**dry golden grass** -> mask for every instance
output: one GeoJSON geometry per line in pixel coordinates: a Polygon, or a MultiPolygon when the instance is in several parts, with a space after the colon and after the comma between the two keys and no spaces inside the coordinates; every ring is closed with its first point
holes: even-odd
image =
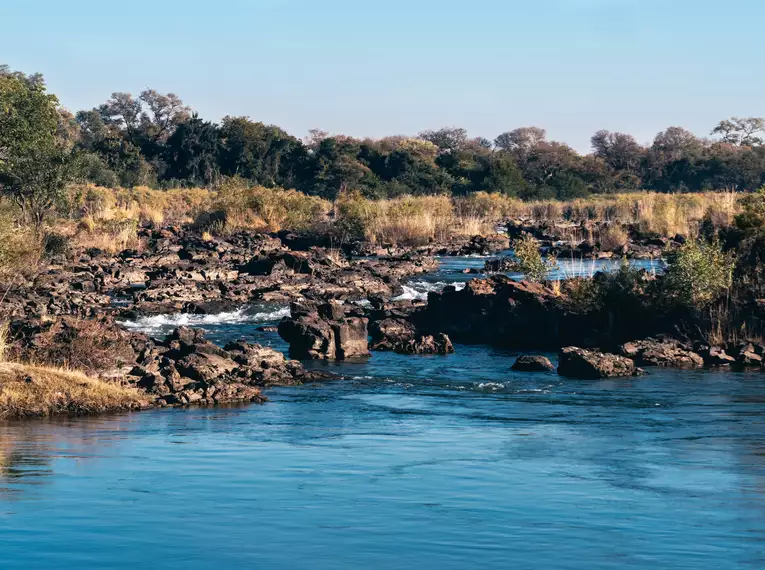
{"type": "Polygon", "coordinates": [[[112,254],[128,249],[141,249],[141,243],[137,233],[137,225],[130,219],[121,221],[107,221],[93,224],[80,222],[79,231],[72,236],[73,245],[86,249],[93,248],[112,254]]]}
{"type": "MultiPolygon", "coordinates": [[[[601,221],[637,225],[641,230],[667,236],[694,234],[700,221],[706,217],[717,226],[729,225],[740,211],[739,194],[732,192],[673,194],[649,192],[591,196],[566,202],[552,200],[525,202],[499,194],[477,192],[464,196],[403,196],[386,200],[369,200],[356,191],[342,192],[334,204],[336,220],[346,237],[364,238],[374,242],[407,245],[417,245],[453,236],[489,234],[497,222],[517,218],[538,222],[572,222],[601,221]]],[[[230,179],[214,190],[196,188],[161,191],[142,187],[127,189],[110,189],[93,186],[73,186],[69,193],[70,216],[78,220],[83,235],[82,242],[109,251],[124,247],[137,248],[133,236],[109,229],[131,221],[143,225],[179,224],[196,221],[199,228],[214,236],[224,236],[241,229],[256,231],[315,230],[325,227],[333,205],[326,200],[291,190],[254,187],[240,179],[230,179]]]]}
{"type": "Polygon", "coordinates": [[[453,233],[456,223],[452,200],[445,196],[403,196],[388,200],[374,200],[368,199],[355,192],[349,192],[340,196],[335,204],[336,220],[338,224],[350,237],[363,238],[374,243],[401,245],[423,245],[437,239],[442,239],[453,233]]]}
{"type": "Polygon", "coordinates": [[[578,223],[585,221],[605,221],[623,224],[637,224],[641,230],[667,236],[673,236],[677,234],[693,235],[700,221],[707,216],[717,226],[729,225],[740,210],[740,195],[732,192],[672,194],[664,194],[652,192],[635,192],[637,193],[606,195],[594,195],[584,199],[579,199],[568,202],[543,201],[520,203],[517,216],[539,222],[569,221],[578,223]]]}
{"type": "Polygon", "coordinates": [[[5,362],[6,357],[9,347],[9,330],[8,323],[4,322],[0,322],[0,363],[5,362]]]}
{"type": "Polygon", "coordinates": [[[223,217],[210,224],[200,223],[206,230],[214,235],[224,235],[240,229],[275,232],[284,229],[299,231],[309,229],[327,220],[331,205],[328,201],[318,197],[306,195],[298,191],[249,186],[245,181],[234,179],[228,181],[219,188],[210,207],[210,211],[222,213],[223,217]]]}
{"type": "Polygon", "coordinates": [[[57,414],[89,414],[137,409],[148,406],[147,398],[134,389],[92,378],[81,373],[63,369],[6,362],[0,364],[0,418],[39,417],[57,414]]]}
{"type": "MultiPolygon", "coordinates": [[[[16,221],[17,216],[12,205],[0,199],[0,282],[6,281],[15,277],[17,273],[32,270],[40,263],[43,252],[42,242],[32,229],[28,227],[20,226],[16,221]]],[[[1,290],[0,298],[5,291],[1,290]]]]}
{"type": "Polygon", "coordinates": [[[620,224],[609,224],[598,232],[597,237],[593,237],[593,240],[598,241],[600,244],[601,249],[612,251],[618,250],[628,244],[629,240],[629,235],[620,224]]]}

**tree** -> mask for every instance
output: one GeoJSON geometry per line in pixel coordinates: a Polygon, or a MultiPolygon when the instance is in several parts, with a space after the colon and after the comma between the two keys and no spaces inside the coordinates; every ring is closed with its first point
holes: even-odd
{"type": "Polygon", "coordinates": [[[657,134],[650,149],[654,155],[660,158],[660,162],[666,164],[698,153],[703,147],[701,140],[689,131],[681,127],[670,127],[663,131],[657,134]]]}
{"type": "Polygon", "coordinates": [[[185,181],[189,184],[198,185],[211,184],[218,176],[218,153],[220,144],[218,127],[212,123],[203,121],[195,113],[190,120],[181,124],[170,137],[167,142],[169,170],[168,174],[169,178],[185,181]]]}
{"type": "Polygon", "coordinates": [[[43,81],[35,76],[31,79],[11,73],[5,67],[0,77],[0,191],[18,205],[25,220],[33,223],[39,234],[46,216],[61,197],[68,183],[77,178],[79,166],[77,158],[66,141],[58,136],[59,118],[58,102],[55,96],[48,94],[43,81]]]}
{"type": "Polygon", "coordinates": [[[141,114],[141,125],[144,136],[153,142],[166,141],[174,132],[177,127],[190,119],[190,108],[184,105],[181,99],[174,93],[162,94],[152,89],[147,89],[140,94],[139,99],[147,110],[143,110],[141,114]]]}
{"type": "Polygon", "coordinates": [[[222,174],[229,176],[240,176],[263,186],[294,186],[296,174],[295,170],[300,166],[306,152],[304,145],[298,140],[277,127],[253,121],[246,117],[225,117],[220,128],[221,145],[219,166],[222,174]]]}
{"type": "Polygon", "coordinates": [[[98,107],[98,111],[105,125],[114,127],[125,134],[132,143],[137,135],[141,120],[142,106],[140,100],[135,100],[130,93],[120,92],[115,92],[107,102],[98,107]]]}
{"type": "Polygon", "coordinates": [[[523,127],[511,131],[500,134],[494,141],[495,146],[500,149],[524,157],[528,155],[535,148],[546,141],[546,130],[536,127],[523,127]]]}
{"type": "Polygon", "coordinates": [[[642,181],[642,165],[646,152],[644,148],[630,135],[616,132],[612,133],[606,130],[602,130],[595,133],[591,140],[595,156],[601,158],[613,171],[615,188],[635,189],[640,188],[642,181]]]}
{"type": "Polygon", "coordinates": [[[464,128],[448,127],[434,131],[430,130],[418,134],[420,139],[433,143],[443,151],[454,151],[462,149],[466,144],[468,140],[467,132],[464,128]]]}
{"type": "Polygon", "coordinates": [[[733,117],[731,119],[722,121],[715,127],[711,133],[713,135],[720,135],[723,142],[741,146],[754,146],[763,144],[763,138],[757,134],[765,131],[765,118],[751,117],[747,118],[733,117]]]}
{"type": "Polygon", "coordinates": [[[515,197],[516,196],[522,195],[528,191],[528,185],[524,179],[515,161],[509,154],[503,153],[499,153],[487,157],[483,162],[484,177],[481,185],[489,192],[496,192],[515,197]]]}

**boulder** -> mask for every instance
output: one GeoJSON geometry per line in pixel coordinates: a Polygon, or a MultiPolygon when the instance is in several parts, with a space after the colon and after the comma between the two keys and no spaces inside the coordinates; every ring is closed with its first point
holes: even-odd
{"type": "Polygon", "coordinates": [[[186,327],[178,327],[163,341],[149,344],[139,355],[140,362],[131,371],[131,375],[138,378],[135,382],[137,387],[157,397],[159,405],[204,405],[228,402],[260,402],[265,401],[258,388],[262,386],[299,384],[303,379],[311,379],[312,375],[307,373],[299,362],[287,360],[281,353],[266,347],[241,341],[233,342],[221,348],[204,339],[203,331],[186,327]]]}
{"type": "Polygon", "coordinates": [[[558,374],[565,377],[579,379],[596,379],[633,376],[642,372],[631,359],[622,356],[583,349],[576,347],[565,347],[560,351],[559,359],[558,374]]]}
{"type": "Polygon", "coordinates": [[[700,352],[704,360],[705,365],[710,366],[723,366],[735,364],[737,359],[729,355],[728,355],[724,348],[716,346],[708,346],[706,347],[701,347],[700,352]]]}
{"type": "Polygon", "coordinates": [[[484,269],[485,273],[503,273],[512,272],[517,270],[517,262],[509,256],[504,256],[488,260],[484,263],[484,269]]]}
{"type": "Polygon", "coordinates": [[[555,368],[548,358],[540,355],[522,355],[517,358],[511,369],[515,371],[530,372],[546,372],[555,370],[555,368]]]}
{"type": "Polygon", "coordinates": [[[336,344],[335,353],[336,359],[341,360],[369,355],[367,326],[368,322],[367,318],[349,317],[337,321],[333,321],[331,325],[333,330],[336,344]]]}
{"type": "Polygon", "coordinates": [[[416,337],[416,332],[415,326],[407,320],[402,318],[387,318],[374,322],[370,325],[369,330],[371,338],[370,349],[381,351],[396,351],[397,348],[405,345],[416,337]]]}
{"type": "Polygon", "coordinates": [[[310,314],[282,320],[278,327],[278,333],[290,346],[290,353],[294,358],[303,359],[336,359],[336,349],[335,332],[329,323],[319,318],[317,314],[310,314]]]}
{"type": "Polygon", "coordinates": [[[704,366],[704,360],[700,355],[693,352],[679,342],[672,340],[662,341],[648,338],[644,340],[628,342],[620,347],[620,354],[631,359],[639,366],[651,366],[685,368],[698,368],[704,366]]]}
{"type": "Polygon", "coordinates": [[[454,347],[447,334],[440,333],[429,335],[419,334],[414,325],[405,319],[401,318],[387,318],[372,323],[370,327],[370,333],[372,341],[371,349],[381,351],[392,351],[403,354],[449,354],[454,352],[454,347]]]}
{"type": "Polygon", "coordinates": [[[755,352],[753,351],[741,351],[736,359],[737,365],[741,367],[762,367],[763,363],[763,357],[755,352]]]}

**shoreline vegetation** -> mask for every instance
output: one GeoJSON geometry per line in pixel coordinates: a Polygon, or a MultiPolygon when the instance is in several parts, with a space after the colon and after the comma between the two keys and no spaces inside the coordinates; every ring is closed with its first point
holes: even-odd
{"type": "MultiPolygon", "coordinates": [[[[600,131],[593,136],[593,153],[585,156],[547,138],[541,129],[525,128],[500,134],[494,142],[470,138],[459,128],[370,141],[315,132],[303,142],[272,126],[228,116],[219,126],[201,120],[174,95],[145,91],[137,98],[119,92],[99,108],[72,114],[62,108],[41,79],[0,67],[0,417],[27,417],[61,413],[82,414],[153,407],[264,401],[262,388],[331,378],[304,368],[299,360],[359,358],[379,349],[415,354],[449,354],[456,343],[487,344],[528,352],[561,351],[562,376],[590,378],[639,374],[641,366],[762,368],[765,355],[765,172],[764,119],[723,120],[713,131],[714,140],[700,139],[679,128],[669,128],[647,147],[625,134],[600,131]],[[173,313],[212,314],[260,302],[291,308],[278,327],[295,361],[261,345],[235,342],[219,348],[198,331],[181,327],[162,340],[126,330],[117,323],[143,316],[173,313]],[[400,298],[407,279],[436,270],[436,256],[487,255],[486,265],[461,291],[450,285],[423,301],[400,298]],[[583,278],[550,279],[557,260],[631,259],[664,259],[667,269],[658,275],[627,266],[583,278]],[[510,280],[508,272],[522,273],[523,281],[510,280]]],[[[550,362],[528,355],[519,360],[519,369],[550,371],[550,362]]]]}

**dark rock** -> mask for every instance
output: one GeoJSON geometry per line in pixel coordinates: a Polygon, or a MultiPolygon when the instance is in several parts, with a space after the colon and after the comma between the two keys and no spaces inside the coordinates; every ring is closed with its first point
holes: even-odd
{"type": "Polygon", "coordinates": [[[392,351],[403,354],[449,354],[455,352],[451,341],[447,335],[440,333],[433,335],[425,335],[418,333],[413,324],[405,319],[401,318],[389,318],[373,322],[370,327],[370,333],[372,341],[371,349],[381,351],[392,351]]]}
{"type": "Polygon", "coordinates": [[[560,351],[559,359],[558,374],[565,377],[580,379],[595,379],[632,376],[640,372],[631,359],[617,355],[587,350],[576,347],[565,347],[560,351]]]}
{"type": "Polygon", "coordinates": [[[704,366],[704,359],[698,354],[691,351],[680,343],[672,340],[660,341],[651,338],[643,340],[626,343],[620,347],[620,354],[631,359],[639,366],[651,366],[685,368],[698,368],[704,366]]]}
{"type": "Polygon", "coordinates": [[[512,258],[508,256],[504,256],[494,259],[487,260],[484,264],[484,271],[487,273],[506,273],[516,271],[517,267],[517,262],[512,258]]]}
{"type": "MultiPolygon", "coordinates": [[[[368,355],[367,318],[349,317],[336,320],[327,320],[320,317],[318,313],[304,314],[300,312],[298,318],[285,319],[279,324],[278,331],[281,337],[290,344],[290,352],[293,357],[300,359],[320,359],[339,360],[368,355]]],[[[334,314],[335,306],[325,305],[323,311],[325,315],[334,314]]]]}
{"type": "Polygon", "coordinates": [[[319,305],[318,312],[320,317],[326,320],[333,321],[343,319],[345,316],[345,307],[339,303],[331,302],[319,305]]]}
{"type": "Polygon", "coordinates": [[[336,351],[335,333],[331,325],[317,316],[304,315],[290,319],[285,319],[278,325],[278,333],[290,346],[290,353],[294,358],[303,359],[336,359],[336,351]]]}
{"type": "Polygon", "coordinates": [[[548,358],[540,355],[520,355],[512,366],[512,370],[527,372],[546,372],[555,370],[555,368],[548,358]]]}
{"type": "Polygon", "coordinates": [[[740,352],[736,360],[737,365],[741,367],[762,367],[763,363],[763,357],[759,355],[753,351],[746,351],[740,352]]]}
{"type": "Polygon", "coordinates": [[[705,365],[710,366],[722,366],[734,364],[736,363],[736,359],[726,353],[725,349],[715,346],[704,347],[700,352],[704,360],[705,365]]]}

